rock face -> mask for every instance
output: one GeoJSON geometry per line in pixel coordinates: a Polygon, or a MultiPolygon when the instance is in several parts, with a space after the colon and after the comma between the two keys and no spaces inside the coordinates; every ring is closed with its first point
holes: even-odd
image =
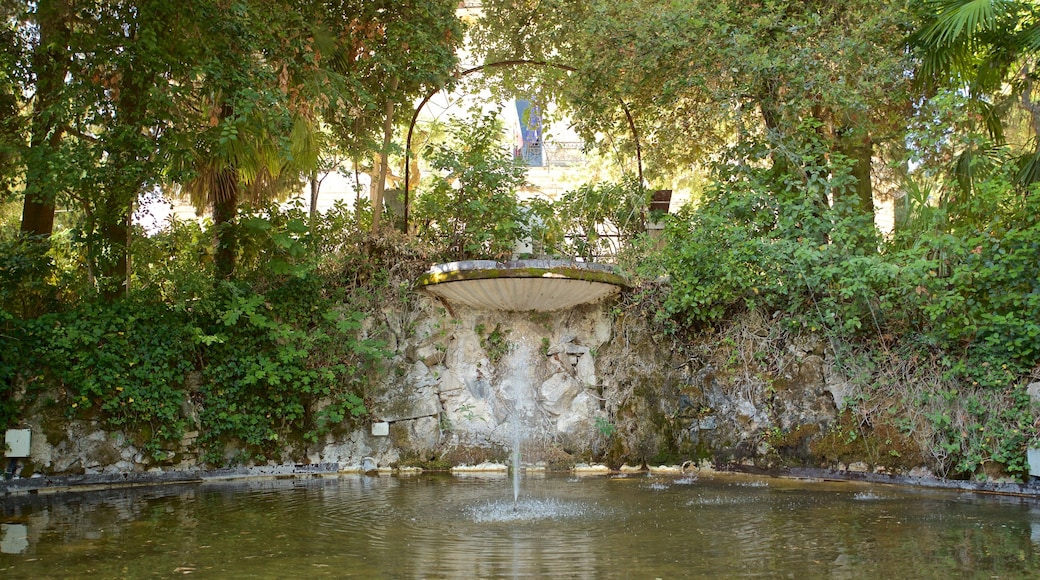
{"type": "Polygon", "coordinates": [[[477,463],[489,459],[503,461],[520,429],[524,463],[605,460],[612,464],[673,463],[705,458],[761,460],[775,454],[766,434],[796,431],[809,425],[818,432],[836,417],[850,387],[831,372],[824,343],[815,337],[747,337],[742,340],[708,338],[691,356],[678,354],[675,345],[640,317],[611,311],[610,303],[547,313],[505,313],[439,303],[424,297],[413,316],[398,319],[399,354],[391,366],[402,371],[392,374],[370,408],[374,420],[390,422],[390,437],[381,441],[366,435],[347,442],[330,441],[310,459],[314,462],[356,461],[359,455],[374,456],[381,465],[440,457],[451,463],[477,463]],[[410,323],[414,329],[410,335],[404,330],[410,323]],[[363,452],[348,452],[352,445],[363,452]]]}
{"type": "MultiPolygon", "coordinates": [[[[487,460],[508,461],[508,450],[519,435],[525,462],[561,466],[604,461],[611,465],[676,464],[708,458],[758,461],[775,454],[767,434],[825,425],[836,417],[850,388],[831,372],[824,343],[812,337],[768,336],[754,320],[724,336],[712,336],[682,353],[646,319],[605,303],[546,313],[494,312],[440,302],[422,293],[407,306],[380,312],[395,351],[382,384],[370,389],[367,403],[372,423],[389,424],[388,436],[373,435],[371,427],[335,432],[315,442],[285,449],[282,462],[368,466],[477,464],[487,460]]],[[[123,433],[106,433],[96,424],[79,421],[47,426],[29,420],[34,433],[31,463],[38,473],[140,472],[154,467],[123,433]]],[[[184,470],[196,467],[198,431],[189,431],[167,466],[184,470]]],[[[192,424],[190,407],[184,417],[192,424]]]]}
{"type": "Polygon", "coordinates": [[[405,370],[378,395],[371,409],[375,420],[390,422],[393,443],[404,456],[422,457],[462,449],[482,448],[500,451],[510,447],[519,432],[529,460],[544,459],[553,447],[587,441],[593,434],[597,419],[607,421],[601,383],[597,375],[596,352],[612,339],[612,328],[603,305],[549,313],[510,313],[490,312],[464,306],[453,306],[451,311],[429,304],[410,341],[393,365],[405,370]]]}

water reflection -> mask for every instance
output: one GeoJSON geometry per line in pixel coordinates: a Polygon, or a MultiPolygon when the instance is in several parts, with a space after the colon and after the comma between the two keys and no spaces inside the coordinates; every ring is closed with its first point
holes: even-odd
{"type": "Polygon", "coordinates": [[[897,577],[975,576],[1030,577],[1040,572],[1040,506],[1034,501],[851,484],[813,483],[733,477],[527,477],[515,511],[510,480],[504,477],[486,478],[425,475],[411,478],[366,477],[226,483],[1,499],[0,578],[77,578],[194,575],[225,578],[286,577],[569,577],[574,578],[779,576],[849,578],[882,575],[897,577]]]}
{"type": "Polygon", "coordinates": [[[23,524],[11,523],[9,524],[0,524],[0,553],[9,554],[20,554],[26,551],[28,547],[28,527],[23,524]]]}

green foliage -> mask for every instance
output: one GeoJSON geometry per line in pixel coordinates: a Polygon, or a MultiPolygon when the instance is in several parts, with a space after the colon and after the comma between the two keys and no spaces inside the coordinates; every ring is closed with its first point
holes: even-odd
{"type": "MultiPolygon", "coordinates": [[[[329,256],[315,253],[347,240],[343,228],[355,227],[357,217],[340,210],[308,223],[297,206],[284,211],[273,207],[247,213],[238,227],[242,228],[239,281],[213,284],[211,232],[193,223],[177,223],[151,238],[140,238],[133,246],[137,274],[129,298],[107,302],[98,299],[79,301],[36,317],[21,317],[25,310],[0,310],[4,350],[0,363],[0,423],[15,422],[44,391],[72,418],[92,418],[139,438],[144,449],[160,460],[169,460],[184,430],[197,429],[208,460],[222,464],[225,443],[244,449],[250,458],[275,456],[286,440],[312,440],[365,413],[364,390],[385,352],[383,344],[361,331],[366,315],[345,303],[350,292],[372,281],[340,285],[343,275],[330,265],[358,250],[345,245],[329,256]],[[29,393],[17,401],[11,396],[19,390],[29,393]],[[183,411],[189,404],[198,414],[183,411]]],[[[15,268],[27,260],[14,243],[10,254],[0,255],[0,263],[13,264],[0,287],[10,305],[34,274],[15,268]]],[[[372,270],[386,269],[382,262],[369,260],[372,270]]]]}
{"type": "MultiPolygon", "coordinates": [[[[411,104],[417,96],[449,84],[463,30],[452,0],[399,1],[387,4],[356,0],[335,3],[244,0],[230,4],[208,0],[188,0],[175,4],[159,0],[75,5],[17,0],[0,10],[0,194],[25,203],[24,231],[45,236],[71,226],[80,275],[95,291],[112,297],[127,292],[128,246],[140,232],[129,232],[130,214],[141,196],[162,184],[214,212],[214,222],[232,224],[240,201],[262,205],[297,188],[302,176],[314,172],[319,156],[335,149],[362,160],[378,148],[374,138],[381,133],[387,103],[411,104]]],[[[224,279],[232,274],[236,231],[218,236],[223,249],[214,256],[224,279]]]]}
{"type": "Polygon", "coordinates": [[[54,307],[57,299],[58,290],[51,279],[52,257],[49,253],[50,245],[40,238],[17,236],[10,238],[5,236],[0,239],[0,304],[5,311],[20,317],[29,317],[41,314],[54,307]]]}
{"type": "Polygon", "coordinates": [[[567,192],[555,202],[537,198],[530,201],[528,205],[531,216],[531,236],[538,253],[553,256],[579,257],[589,261],[618,254],[624,245],[644,230],[650,193],[630,174],[622,182],[588,184],[567,192]]]}
{"type": "Polygon", "coordinates": [[[493,365],[496,364],[509,352],[510,346],[506,338],[510,331],[502,329],[500,324],[496,324],[495,328],[489,333],[485,334],[486,330],[482,324],[478,324],[474,330],[480,340],[480,344],[487,354],[489,360],[493,365]]]}
{"type": "Polygon", "coordinates": [[[245,213],[240,221],[239,270],[236,283],[224,283],[182,305],[192,313],[194,341],[200,345],[202,380],[199,392],[202,408],[199,418],[204,428],[201,441],[215,461],[226,442],[243,442],[254,457],[273,457],[288,437],[302,437],[311,441],[344,423],[366,413],[362,393],[371,373],[385,353],[382,342],[363,336],[360,331],[365,315],[343,304],[349,288],[333,285],[326,264],[344,252],[323,257],[314,248],[329,248],[335,239],[344,239],[345,229],[356,225],[356,216],[339,209],[318,220],[309,220],[298,205],[284,210],[272,207],[245,213]]]}
{"type": "MultiPolygon", "coordinates": [[[[1040,362],[1040,193],[1035,187],[1024,193],[1005,164],[997,163],[992,170],[974,174],[970,197],[951,195],[936,204],[930,188],[916,192],[910,216],[892,239],[870,252],[871,227],[838,206],[821,210],[796,189],[789,189],[769,171],[752,168],[731,171],[711,190],[705,204],[683,210],[667,224],[667,248],[656,263],[668,275],[670,290],[663,302],[665,313],[682,328],[707,328],[745,310],[758,310],[782,324],[826,335],[832,344],[874,345],[878,359],[863,368],[868,381],[876,381],[895,361],[894,347],[906,348],[905,359],[936,361],[929,377],[901,376],[885,397],[910,400],[902,412],[911,419],[907,429],[933,432],[930,452],[941,472],[969,477],[994,462],[1010,473],[1023,474],[1025,444],[1037,435],[1024,383],[1040,362]],[[929,386],[922,394],[907,397],[917,380],[929,386]],[[923,414],[914,405],[928,409],[923,414]]],[[[873,399],[878,388],[864,383],[865,395],[874,406],[887,399],[873,399]]],[[[938,180],[937,191],[961,191],[959,184],[938,180]]]]}
{"type": "MultiPolygon", "coordinates": [[[[751,307],[790,314],[794,322],[815,329],[835,326],[839,320],[844,330],[857,331],[876,315],[877,297],[876,284],[891,275],[891,268],[877,261],[874,226],[869,216],[850,209],[844,199],[850,168],[847,163],[823,161],[822,143],[805,138],[803,152],[789,151],[791,162],[768,168],[747,164],[718,164],[715,182],[708,188],[701,206],[683,209],[666,223],[665,238],[668,246],[656,262],[670,275],[672,290],[665,303],[665,312],[695,327],[713,324],[728,315],[751,307]]],[[[739,146],[751,160],[767,155],[767,148],[739,146]]]]}
{"type": "Polygon", "coordinates": [[[125,430],[129,433],[147,433],[143,448],[157,458],[162,458],[161,448],[164,443],[179,439],[185,426],[180,407],[185,399],[183,385],[186,374],[194,367],[195,352],[184,316],[160,303],[128,299],[106,304],[85,302],[63,313],[46,314],[23,324],[18,355],[25,366],[20,377],[33,390],[50,383],[60,388],[69,418],[96,413],[111,428],[125,430]]]}
{"type": "Polygon", "coordinates": [[[427,156],[436,173],[431,184],[421,190],[416,203],[415,222],[419,228],[419,237],[446,249],[438,259],[449,260],[509,257],[517,240],[526,235],[526,218],[516,197],[516,189],[524,183],[525,168],[512,158],[502,141],[502,128],[495,115],[474,112],[470,120],[450,125],[448,142],[435,148],[427,156]]]}
{"type": "Polygon", "coordinates": [[[603,417],[596,417],[595,422],[595,428],[597,433],[603,437],[608,438],[615,434],[617,431],[617,427],[607,419],[603,417]]]}
{"type": "Polygon", "coordinates": [[[904,45],[905,32],[914,15],[906,3],[880,3],[863,0],[846,0],[824,3],[638,0],[563,0],[519,4],[511,0],[484,0],[484,17],[477,23],[475,48],[489,62],[521,58],[570,65],[577,71],[565,74],[548,67],[505,75],[506,89],[543,91],[542,102],[555,102],[566,108],[584,140],[614,154],[621,150],[631,163],[636,153],[629,124],[629,113],[639,135],[643,163],[651,181],[663,174],[686,174],[692,165],[719,158],[734,141],[772,142],[771,149],[782,155],[788,137],[802,120],[813,118],[821,122],[821,134],[835,153],[851,154],[848,145],[870,133],[899,133],[906,110],[914,100],[908,70],[913,67],[904,45]]]}
{"type": "Polygon", "coordinates": [[[1000,464],[1005,472],[1022,476],[1027,472],[1026,449],[1029,445],[1033,422],[1029,398],[1023,385],[1014,385],[1008,388],[966,389],[964,393],[954,388],[929,398],[945,398],[934,411],[926,414],[934,430],[933,441],[944,461],[940,466],[953,474],[970,476],[980,472],[988,463],[1000,464]]]}
{"type": "Polygon", "coordinates": [[[312,440],[349,417],[355,418],[366,412],[359,393],[368,368],[382,353],[382,345],[376,341],[356,338],[363,317],[360,313],[337,310],[329,301],[320,299],[321,286],[310,279],[292,279],[265,296],[244,288],[227,285],[201,319],[203,336],[214,337],[203,353],[202,412],[200,418],[205,428],[203,444],[217,452],[225,441],[241,441],[261,457],[273,454],[287,435],[303,435],[312,440]]]}

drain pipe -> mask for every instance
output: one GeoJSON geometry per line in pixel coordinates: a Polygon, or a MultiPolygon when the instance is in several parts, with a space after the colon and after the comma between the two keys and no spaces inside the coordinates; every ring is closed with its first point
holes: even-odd
{"type": "Polygon", "coordinates": [[[378,463],[374,458],[366,456],[362,461],[362,469],[364,473],[368,473],[374,471],[378,468],[378,463]]]}

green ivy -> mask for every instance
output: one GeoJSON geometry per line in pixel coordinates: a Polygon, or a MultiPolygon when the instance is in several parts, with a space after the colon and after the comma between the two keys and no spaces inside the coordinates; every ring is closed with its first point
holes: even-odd
{"type": "Polygon", "coordinates": [[[180,439],[184,428],[181,406],[185,399],[184,379],[193,366],[195,354],[185,317],[162,304],[130,298],[110,303],[85,302],[67,312],[48,314],[26,322],[23,340],[34,349],[23,354],[28,371],[23,378],[31,387],[48,380],[62,389],[70,418],[98,413],[109,428],[124,429],[129,435],[142,434],[144,449],[156,457],[163,457],[163,444],[180,439]]]}

